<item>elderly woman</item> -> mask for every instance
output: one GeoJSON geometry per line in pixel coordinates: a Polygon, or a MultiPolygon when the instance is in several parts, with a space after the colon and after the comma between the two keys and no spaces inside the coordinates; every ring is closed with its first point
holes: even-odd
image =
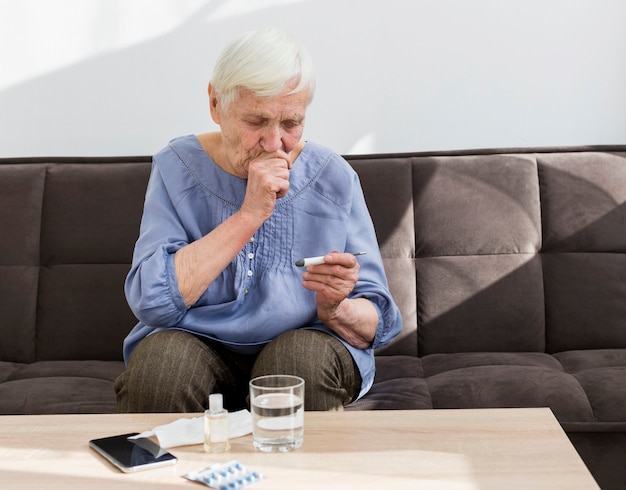
{"type": "Polygon", "coordinates": [[[123,342],[127,369],[115,382],[120,412],[199,412],[207,407],[209,393],[222,392],[227,409],[245,408],[249,378],[265,374],[295,374],[305,379],[305,409],[310,410],[337,410],[366,393],[374,380],[374,349],[388,343],[401,329],[400,314],[389,293],[372,222],[355,172],[340,156],[317,144],[301,141],[307,107],[315,92],[314,72],[309,56],[289,35],[272,29],[249,33],[227,46],[218,60],[208,90],[211,115],[221,131],[178,138],[154,156],[139,236],[125,287],[128,302],[139,322],[123,342]],[[294,265],[299,258],[324,255],[324,263],[303,268],[294,265]],[[352,252],[368,251],[357,258],[352,252]]]}

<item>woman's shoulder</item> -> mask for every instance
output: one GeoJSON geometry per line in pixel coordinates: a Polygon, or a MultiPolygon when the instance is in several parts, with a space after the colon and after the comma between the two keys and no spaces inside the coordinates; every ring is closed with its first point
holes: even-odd
{"type": "Polygon", "coordinates": [[[194,159],[200,153],[204,151],[198,139],[195,135],[190,134],[190,135],[181,136],[171,139],[166,146],[157,152],[154,156],[154,160],[168,160],[175,159],[184,162],[194,159]]]}
{"type": "Polygon", "coordinates": [[[215,196],[227,203],[238,203],[245,192],[245,181],[229,174],[221,169],[206,152],[199,136],[193,135],[188,135],[172,139],[165,148],[153,156],[153,164],[161,176],[166,185],[176,192],[182,193],[194,188],[208,195],[215,196]]]}
{"type": "Polygon", "coordinates": [[[196,135],[192,134],[175,138],[169,141],[167,145],[153,156],[154,165],[163,173],[189,173],[199,178],[215,166],[210,163],[214,163],[206,152],[200,141],[196,135]]]}
{"type": "Polygon", "coordinates": [[[321,177],[333,176],[335,178],[342,176],[349,178],[354,177],[355,171],[345,158],[336,152],[318,143],[308,141],[300,156],[305,160],[310,171],[314,171],[321,177]]]}
{"type": "MultiPolygon", "coordinates": [[[[315,192],[326,197],[324,201],[348,210],[353,197],[355,187],[358,183],[358,178],[354,170],[342,156],[324,146],[308,141],[292,169],[292,175],[289,193],[295,198],[308,190],[315,192]]],[[[319,201],[309,201],[316,202],[319,207],[319,201]]]]}

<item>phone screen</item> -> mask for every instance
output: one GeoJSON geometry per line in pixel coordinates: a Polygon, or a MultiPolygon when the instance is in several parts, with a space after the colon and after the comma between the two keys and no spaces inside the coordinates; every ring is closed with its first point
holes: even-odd
{"type": "Polygon", "coordinates": [[[124,472],[129,472],[153,468],[176,463],[177,458],[173,455],[148,438],[128,439],[129,437],[137,435],[137,433],[129,433],[120,435],[90,440],[89,445],[106,459],[124,472]]]}

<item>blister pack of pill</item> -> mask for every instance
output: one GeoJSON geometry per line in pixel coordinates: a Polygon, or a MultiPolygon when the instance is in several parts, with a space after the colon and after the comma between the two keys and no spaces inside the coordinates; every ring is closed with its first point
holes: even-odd
{"type": "Polygon", "coordinates": [[[262,475],[255,471],[251,471],[245,468],[240,462],[234,460],[227,463],[218,463],[206,468],[202,470],[192,471],[183,475],[184,478],[205,484],[207,486],[216,490],[237,490],[263,479],[262,475]]]}

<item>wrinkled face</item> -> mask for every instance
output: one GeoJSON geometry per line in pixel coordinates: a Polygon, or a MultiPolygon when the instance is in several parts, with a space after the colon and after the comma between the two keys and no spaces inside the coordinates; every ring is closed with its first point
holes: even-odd
{"type": "Polygon", "coordinates": [[[222,106],[217,98],[213,87],[209,86],[211,113],[213,120],[220,125],[223,145],[220,154],[222,161],[218,163],[227,171],[242,178],[247,178],[249,162],[264,153],[273,153],[279,150],[289,153],[296,147],[302,137],[305,115],[309,99],[309,91],[305,89],[294,94],[288,94],[294,87],[296,83],[287,83],[280,95],[273,97],[259,97],[247,89],[240,89],[238,97],[227,107],[222,106]]]}

